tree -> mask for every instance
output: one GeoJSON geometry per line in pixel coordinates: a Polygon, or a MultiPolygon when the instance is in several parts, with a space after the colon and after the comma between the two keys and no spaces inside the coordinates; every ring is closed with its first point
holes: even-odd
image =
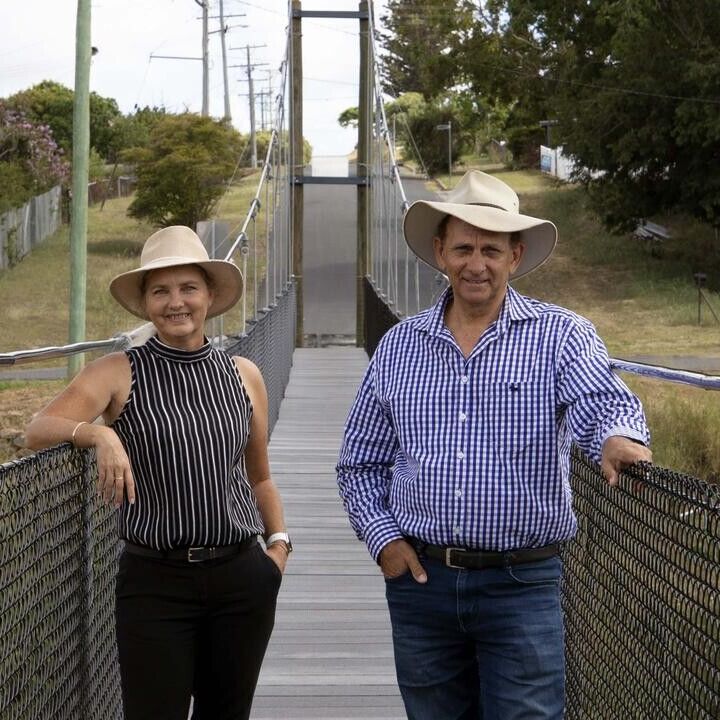
{"type": "MultiPolygon", "coordinates": [[[[8,106],[24,113],[28,119],[36,123],[49,126],[58,145],[70,156],[72,147],[72,134],[74,91],[56,82],[46,80],[26,90],[19,92],[7,99],[8,106]]],[[[103,97],[94,92],[90,92],[90,144],[104,158],[108,158],[113,140],[114,124],[122,115],[114,99],[103,97]]]]}
{"type": "Polygon", "coordinates": [[[169,115],[157,121],[150,134],[150,142],[147,147],[126,151],[123,155],[123,160],[135,163],[138,181],[136,197],[128,208],[128,214],[134,217],[147,219],[159,227],[177,224],[195,226],[198,221],[208,218],[225,190],[244,145],[242,136],[225,121],[216,121],[210,118],[186,113],[179,115],[169,115]]]}
{"type": "MultiPolygon", "coordinates": [[[[256,136],[258,160],[263,162],[267,154],[268,146],[271,136],[271,131],[259,131],[256,136]]],[[[306,164],[310,163],[312,158],[312,147],[308,140],[303,137],[303,163],[306,164]]],[[[241,164],[246,167],[250,167],[250,157],[247,151],[243,155],[244,162],[241,164]]],[[[283,131],[281,138],[284,143],[289,143],[289,135],[288,131],[283,131]]],[[[250,135],[244,135],[243,140],[249,148],[250,135]]]]}
{"type": "Polygon", "coordinates": [[[541,32],[554,35],[553,42],[557,47],[556,76],[560,80],[555,95],[566,149],[573,154],[581,168],[577,178],[586,184],[596,208],[608,227],[620,231],[633,228],[639,219],[673,210],[686,212],[720,228],[720,16],[720,4],[712,0],[642,0],[594,3],[593,12],[578,0],[575,11],[583,13],[584,41],[578,48],[577,37],[568,37],[567,17],[545,15],[541,32]]]}
{"type": "Polygon", "coordinates": [[[62,151],[55,142],[49,127],[31,122],[23,114],[8,107],[4,102],[0,101],[0,211],[20,206],[33,196],[44,192],[58,183],[65,182],[69,173],[69,167],[62,151]]]}
{"type": "Polygon", "coordinates": [[[457,75],[456,68],[457,52],[473,23],[474,4],[468,0],[388,0],[386,14],[382,17],[383,25],[388,30],[380,35],[383,49],[383,77],[387,90],[396,96],[406,92],[419,92],[427,99],[447,91],[456,83],[457,75]]]}
{"type": "Polygon", "coordinates": [[[356,106],[345,109],[339,116],[338,123],[341,127],[346,128],[348,127],[357,128],[359,120],[359,108],[356,106]]]}
{"type": "Polygon", "coordinates": [[[437,99],[431,102],[417,102],[418,96],[408,92],[409,97],[403,96],[395,103],[389,106],[389,116],[398,115],[400,122],[396,124],[398,136],[403,145],[403,156],[412,158],[424,166],[430,174],[447,171],[449,159],[448,154],[448,131],[438,130],[438,126],[452,123],[451,139],[452,143],[452,157],[456,159],[470,148],[473,136],[463,124],[463,115],[452,97],[437,99]]]}
{"type": "Polygon", "coordinates": [[[152,107],[146,106],[142,108],[136,108],[134,113],[120,116],[113,123],[113,132],[106,159],[110,162],[117,162],[121,153],[128,149],[148,146],[150,142],[150,135],[157,122],[165,117],[167,113],[164,107],[152,107]]]}

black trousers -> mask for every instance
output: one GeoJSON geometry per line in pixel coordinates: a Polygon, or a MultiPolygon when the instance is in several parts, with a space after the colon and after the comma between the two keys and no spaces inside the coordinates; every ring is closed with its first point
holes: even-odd
{"type": "Polygon", "coordinates": [[[143,557],[125,552],[121,555],[116,586],[116,626],[125,720],[187,720],[191,695],[193,699],[193,720],[247,720],[262,662],[274,623],[276,599],[281,580],[281,572],[258,544],[234,556],[196,564],[143,557]]]}

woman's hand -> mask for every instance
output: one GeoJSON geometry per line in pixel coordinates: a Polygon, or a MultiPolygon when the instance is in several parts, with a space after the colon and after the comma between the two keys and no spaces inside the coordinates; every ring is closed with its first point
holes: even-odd
{"type": "Polygon", "coordinates": [[[135,500],[135,487],[129,459],[121,442],[115,431],[107,426],[93,425],[89,430],[81,429],[93,434],[87,440],[95,447],[96,453],[98,473],[97,491],[99,496],[106,504],[120,507],[125,496],[131,505],[135,500]]]}
{"type": "Polygon", "coordinates": [[[282,541],[279,541],[274,543],[266,549],[266,554],[273,560],[280,570],[283,575],[284,573],[289,554],[285,545],[282,541]]]}

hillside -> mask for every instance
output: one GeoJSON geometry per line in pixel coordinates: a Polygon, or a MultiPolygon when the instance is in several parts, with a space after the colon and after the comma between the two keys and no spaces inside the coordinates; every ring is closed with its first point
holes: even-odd
{"type": "MultiPolygon", "coordinates": [[[[698,358],[698,368],[714,369],[720,362],[720,327],[705,309],[701,325],[697,323],[698,297],[692,274],[699,269],[720,280],[720,265],[711,230],[678,217],[661,219],[674,233],[658,256],[628,236],[610,236],[587,210],[582,190],[558,183],[534,171],[497,172],[520,193],[522,212],[550,219],[558,226],[560,239],[555,254],[542,268],[514,284],[518,291],[565,306],[589,318],[597,326],[613,357],[658,356],[658,364],[684,354],[698,358]]],[[[716,479],[720,471],[720,405],[716,394],[675,384],[623,376],[626,381],[643,399],[652,429],[656,463],[705,478],[716,479]]],[[[7,310],[2,351],[65,342],[67,322],[67,228],[11,271],[0,272],[0,302],[7,310]]],[[[106,290],[110,277],[135,264],[142,240],[152,229],[124,217],[126,199],[108,203],[103,215],[95,209],[90,210],[88,337],[105,338],[134,326],[136,322],[111,301],[106,290]]],[[[55,393],[62,383],[11,383],[0,383],[0,462],[16,454],[13,442],[30,416],[55,393]]],[[[232,201],[232,212],[239,216],[250,185],[232,201]]],[[[715,291],[708,296],[720,314],[720,299],[715,291]]]]}

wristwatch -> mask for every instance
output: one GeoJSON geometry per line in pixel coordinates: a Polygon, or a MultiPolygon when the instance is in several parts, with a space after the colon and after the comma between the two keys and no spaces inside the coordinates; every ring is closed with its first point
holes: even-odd
{"type": "Polygon", "coordinates": [[[285,544],[288,554],[292,552],[293,548],[292,543],[289,536],[287,532],[276,532],[269,535],[265,541],[266,547],[270,548],[269,547],[277,542],[282,542],[285,544]]]}

